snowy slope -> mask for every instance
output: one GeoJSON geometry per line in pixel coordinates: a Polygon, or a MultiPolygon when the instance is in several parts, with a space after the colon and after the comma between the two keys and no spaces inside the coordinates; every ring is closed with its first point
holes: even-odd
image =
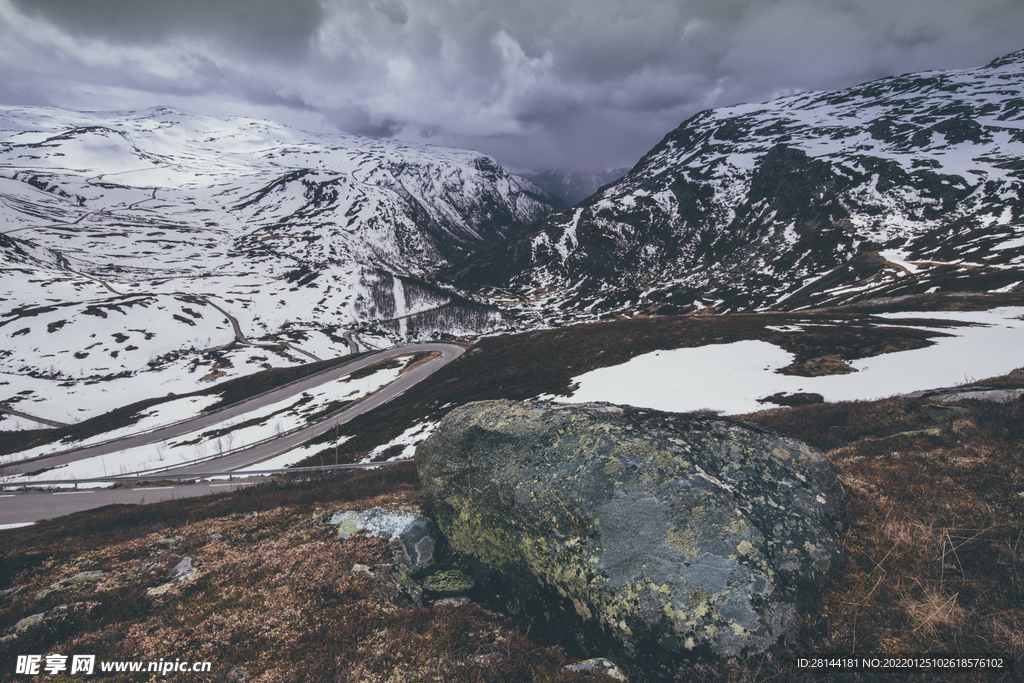
{"type": "Polygon", "coordinates": [[[494,301],[518,299],[526,321],[539,311],[549,323],[565,323],[613,314],[674,313],[714,306],[718,311],[805,307],[925,291],[1009,291],[1024,282],[1024,54],[1023,50],[976,69],[927,72],[883,79],[837,92],[799,94],[760,104],[746,104],[701,112],[673,131],[620,181],[461,268],[452,276],[464,287],[488,294],[494,301]]]}
{"type": "Polygon", "coordinates": [[[68,422],[145,397],[193,389],[201,376],[218,378],[347,353],[344,329],[368,328],[391,338],[474,332],[501,321],[498,312],[460,300],[422,280],[425,275],[509,236],[552,210],[555,199],[480,153],[339,135],[310,134],[269,122],[238,118],[216,119],[165,108],[126,113],[66,111],[48,108],[0,107],[0,402],[17,403],[26,413],[68,422]],[[247,340],[294,343],[293,347],[262,348],[235,344],[239,334],[247,340]]]}

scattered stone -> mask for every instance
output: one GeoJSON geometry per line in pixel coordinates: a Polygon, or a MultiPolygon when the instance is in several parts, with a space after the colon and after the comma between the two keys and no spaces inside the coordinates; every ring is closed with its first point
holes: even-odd
{"type": "Polygon", "coordinates": [[[846,498],[830,462],[820,451],[762,428],[706,414],[675,414],[602,404],[566,405],[542,402],[490,401],[466,405],[451,412],[417,449],[416,460],[428,505],[452,548],[465,560],[482,586],[514,613],[536,616],[593,652],[610,652],[651,672],[688,652],[721,658],[766,651],[794,627],[799,604],[812,600],[843,563],[838,534],[844,529],[846,498]]]}
{"type": "Polygon", "coordinates": [[[90,610],[100,604],[96,602],[76,602],[72,603],[59,605],[47,611],[31,615],[20,620],[12,627],[5,630],[0,636],[0,643],[5,645],[17,639],[19,635],[34,628],[65,618],[70,613],[90,610]]]}
{"type": "Polygon", "coordinates": [[[1024,400],[1024,389],[995,389],[983,386],[979,386],[961,389],[946,389],[917,391],[906,395],[910,397],[923,397],[939,403],[954,403],[965,400],[972,400],[1003,403],[1017,402],[1024,400]]]}
{"type": "Polygon", "coordinates": [[[475,586],[475,582],[471,576],[459,569],[450,569],[448,570],[440,571],[425,578],[422,582],[422,588],[427,593],[444,596],[455,596],[467,593],[475,586]]]}
{"type": "Polygon", "coordinates": [[[154,548],[161,552],[178,547],[181,543],[181,539],[172,537],[166,537],[158,540],[151,544],[150,548],[154,548]]]}
{"type": "Polygon", "coordinates": [[[18,596],[28,591],[28,585],[22,585],[24,586],[16,587],[0,591],[0,599],[9,598],[13,598],[18,596]]]}
{"type": "Polygon", "coordinates": [[[219,532],[215,532],[208,537],[208,542],[223,542],[227,540],[225,536],[219,532]]]}
{"type": "Polygon", "coordinates": [[[460,596],[456,597],[449,597],[436,600],[430,603],[433,607],[454,606],[465,606],[471,604],[471,600],[465,596],[460,596]]]}
{"type": "Polygon", "coordinates": [[[167,581],[160,585],[146,589],[146,596],[153,600],[164,596],[173,586],[193,580],[197,574],[196,568],[191,557],[184,557],[171,571],[167,577],[167,581]]]}
{"type": "Polygon", "coordinates": [[[35,596],[35,600],[39,601],[53,594],[60,593],[77,592],[94,589],[94,585],[107,576],[107,572],[103,571],[87,571],[60,581],[42,590],[35,596]]]}
{"type": "Polygon", "coordinates": [[[238,668],[229,672],[226,678],[227,683],[247,683],[250,679],[250,673],[245,669],[238,668]]]}
{"type": "Polygon", "coordinates": [[[564,666],[562,670],[567,672],[595,674],[603,674],[619,681],[627,681],[628,679],[618,667],[612,662],[607,659],[601,658],[593,658],[569,665],[564,666]]]}
{"type": "Polygon", "coordinates": [[[435,554],[437,549],[435,527],[432,521],[426,517],[410,512],[372,508],[361,512],[351,511],[341,511],[332,516],[330,525],[337,526],[339,539],[346,539],[358,532],[387,540],[393,550],[395,563],[408,570],[419,573],[430,569],[436,564],[435,554]]]}

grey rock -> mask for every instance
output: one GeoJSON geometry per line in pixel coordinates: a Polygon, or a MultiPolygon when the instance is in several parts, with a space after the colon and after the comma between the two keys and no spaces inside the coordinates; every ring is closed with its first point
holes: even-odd
{"type": "Polygon", "coordinates": [[[469,598],[465,596],[457,596],[455,597],[447,597],[432,601],[431,604],[433,607],[454,606],[465,606],[471,604],[471,602],[469,598]]]}
{"type": "Polygon", "coordinates": [[[416,459],[428,506],[451,547],[464,558],[484,587],[512,612],[537,616],[551,624],[569,624],[577,641],[591,652],[616,653],[630,660],[668,661],[689,651],[722,658],[767,650],[794,626],[799,603],[813,599],[843,563],[838,533],[844,528],[846,498],[830,461],[817,450],[764,429],[707,414],[675,414],[602,404],[571,405],[493,401],[471,404],[452,411],[417,449],[416,459]]]}
{"type": "Polygon", "coordinates": [[[423,606],[423,588],[408,572],[392,564],[372,565],[354,564],[350,572],[367,577],[373,585],[378,596],[391,603],[402,608],[419,607],[423,606]]]}
{"type": "Polygon", "coordinates": [[[21,585],[23,586],[15,587],[1,591],[0,592],[0,599],[7,598],[14,598],[28,591],[28,585],[21,585]]]}
{"type": "Polygon", "coordinates": [[[435,526],[429,518],[411,512],[391,510],[380,508],[372,508],[361,512],[351,511],[341,511],[334,514],[329,524],[337,527],[339,538],[346,539],[358,532],[387,540],[393,551],[395,563],[404,568],[416,572],[428,570],[435,565],[437,548],[435,526]]]}
{"type": "Polygon", "coordinates": [[[35,628],[64,618],[70,613],[91,609],[100,603],[93,602],[75,602],[73,603],[59,605],[49,610],[22,618],[14,626],[7,629],[0,635],[0,644],[8,644],[17,639],[19,635],[35,628]]]}
{"type": "Polygon", "coordinates": [[[181,543],[181,539],[172,537],[167,537],[156,540],[150,547],[156,548],[157,550],[162,551],[172,549],[178,547],[181,543]]]}
{"type": "Polygon", "coordinates": [[[197,571],[194,565],[192,557],[184,557],[170,572],[167,577],[167,581],[160,585],[146,589],[146,595],[150,600],[155,600],[164,596],[170,589],[176,585],[193,580],[197,575],[197,571]]]}
{"type": "Polygon", "coordinates": [[[440,571],[425,578],[421,584],[424,591],[435,595],[446,596],[456,596],[469,592],[475,586],[475,582],[471,576],[458,569],[450,569],[448,570],[440,571]]]}
{"type": "Polygon", "coordinates": [[[193,559],[190,557],[184,557],[172,570],[168,578],[172,581],[179,582],[186,580],[197,571],[193,564],[193,559]]]}
{"type": "MultiPolygon", "coordinates": [[[[946,389],[918,391],[907,395],[911,397],[924,397],[940,403],[954,403],[966,400],[970,400],[1003,403],[1017,402],[1024,399],[1024,389],[995,389],[988,387],[981,386],[961,389],[946,389]]],[[[934,408],[939,406],[928,406],[934,408]]]]}
{"type": "Polygon", "coordinates": [[[615,664],[607,659],[601,658],[593,658],[562,667],[564,671],[578,673],[603,674],[619,681],[627,681],[627,677],[622,672],[615,664]]]}
{"type": "Polygon", "coordinates": [[[82,572],[76,575],[60,581],[42,590],[36,595],[35,600],[39,601],[53,594],[85,591],[94,588],[94,585],[108,575],[106,571],[92,571],[82,572]]]}

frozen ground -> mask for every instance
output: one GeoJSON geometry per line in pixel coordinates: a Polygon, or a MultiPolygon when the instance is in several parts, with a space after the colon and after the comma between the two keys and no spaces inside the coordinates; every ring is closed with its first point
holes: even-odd
{"type": "Polygon", "coordinates": [[[654,352],[639,356],[624,364],[595,370],[574,379],[580,385],[571,397],[544,397],[571,403],[602,401],[675,412],[710,409],[729,414],[742,414],[771,407],[757,400],[778,393],[818,393],[827,401],[868,400],[925,389],[937,388],[1003,374],[1024,365],[1024,308],[1017,307],[978,312],[895,313],[879,316],[890,319],[933,319],[963,322],[965,326],[935,330],[952,336],[935,338],[930,347],[851,361],[857,373],[817,377],[784,376],[776,371],[792,363],[793,355],[772,344],[758,340],[654,352]]]}

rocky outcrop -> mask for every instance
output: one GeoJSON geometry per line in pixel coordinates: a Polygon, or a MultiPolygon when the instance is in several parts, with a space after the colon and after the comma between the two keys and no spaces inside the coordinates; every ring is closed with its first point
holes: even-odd
{"type": "Polygon", "coordinates": [[[798,606],[825,586],[843,561],[838,536],[844,525],[845,495],[828,460],[817,450],[764,429],[705,414],[675,414],[602,404],[572,406],[541,402],[494,401],[470,404],[453,411],[417,450],[416,459],[427,500],[441,531],[474,572],[478,580],[511,611],[543,619],[596,654],[615,653],[623,662],[664,661],[689,653],[723,657],[768,650],[794,623],[798,606]]]}
{"type": "Polygon", "coordinates": [[[407,571],[418,573],[434,568],[436,560],[435,526],[430,519],[412,512],[389,510],[381,508],[372,508],[362,511],[339,511],[330,519],[329,524],[338,528],[339,538],[344,539],[358,532],[388,541],[393,552],[395,564],[407,571]]]}

